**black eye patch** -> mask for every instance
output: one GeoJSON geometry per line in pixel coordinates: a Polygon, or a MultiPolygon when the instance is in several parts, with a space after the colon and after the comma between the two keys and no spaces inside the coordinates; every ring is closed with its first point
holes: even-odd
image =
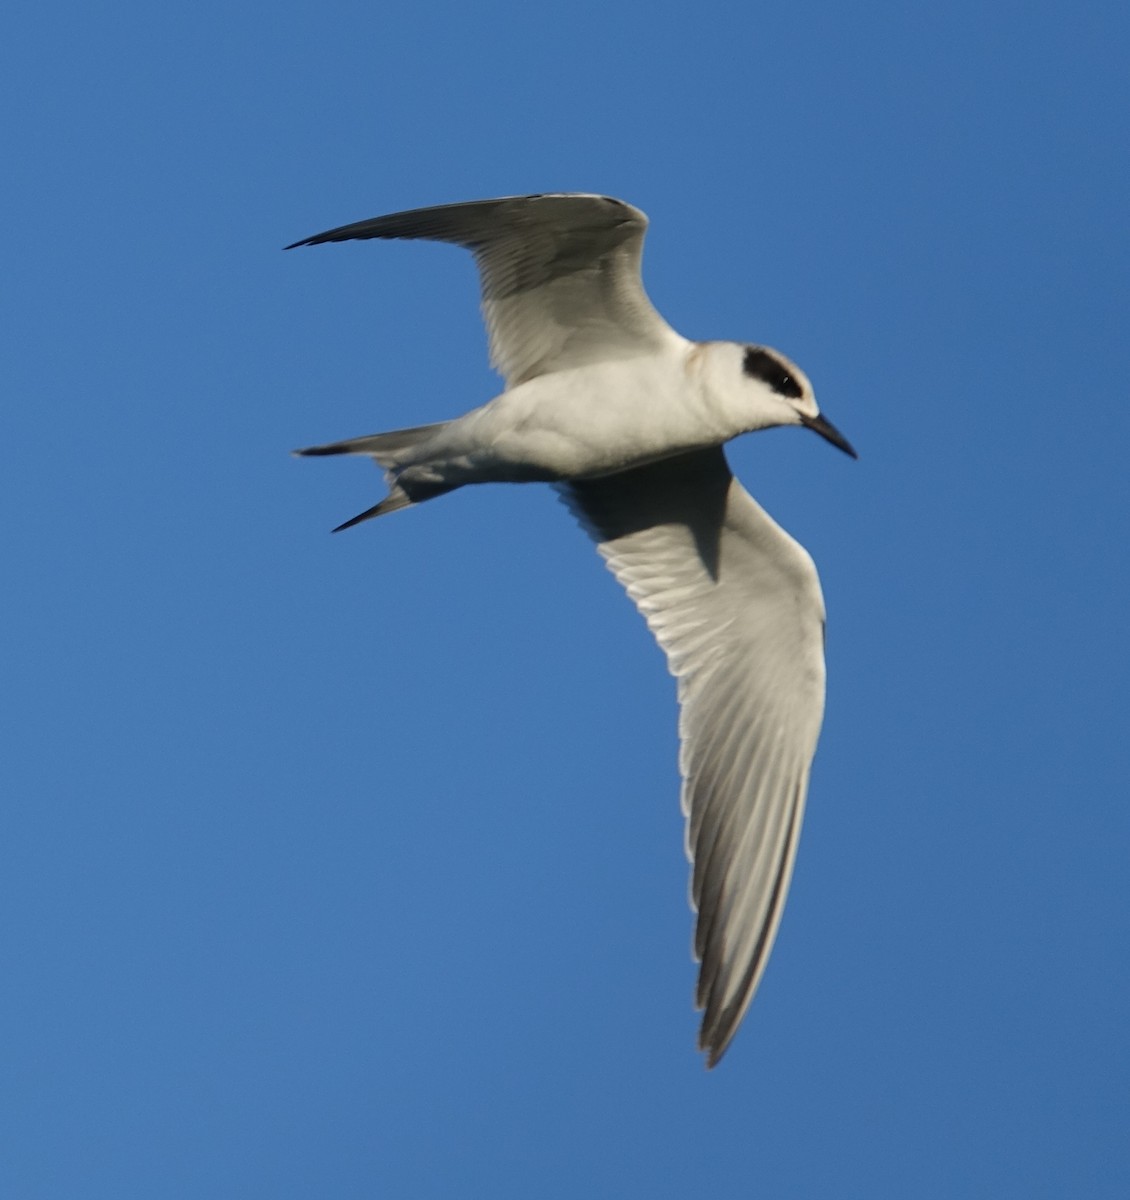
{"type": "Polygon", "coordinates": [[[800,399],[803,393],[801,386],[776,358],[761,348],[749,347],[746,352],[743,364],[744,373],[765,382],[778,394],[791,399],[800,399]]]}

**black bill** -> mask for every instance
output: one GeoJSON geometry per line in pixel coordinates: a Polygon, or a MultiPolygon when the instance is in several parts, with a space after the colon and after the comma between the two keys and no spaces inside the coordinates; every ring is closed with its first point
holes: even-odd
{"type": "Polygon", "coordinates": [[[841,432],[830,422],[821,415],[814,417],[808,417],[801,414],[800,419],[803,425],[817,433],[838,448],[853,458],[858,459],[858,454],[841,432]]]}

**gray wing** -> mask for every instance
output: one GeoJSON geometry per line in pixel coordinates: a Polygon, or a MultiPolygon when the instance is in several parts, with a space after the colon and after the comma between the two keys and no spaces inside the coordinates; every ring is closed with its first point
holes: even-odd
{"type": "Polygon", "coordinates": [[[823,602],[816,572],[808,553],[773,522],[732,476],[720,447],[693,453],[617,475],[561,486],[561,492],[654,632],[678,681],[682,774],[687,853],[692,862],[691,901],[697,912],[695,955],[701,964],[695,1003],[704,1013],[698,1042],[713,1067],[728,1046],[756,990],[774,940],[790,880],[824,702],[823,602]]]}
{"type": "Polygon", "coordinates": [[[469,202],[402,212],[343,226],[294,243],[294,247],[354,239],[425,239],[452,243],[472,250],[480,273],[483,311],[489,337],[491,361],[512,386],[541,374],[604,359],[628,357],[653,351],[674,335],[647,298],[639,273],[647,217],[621,200],[596,195],[549,194],[469,202]]]}

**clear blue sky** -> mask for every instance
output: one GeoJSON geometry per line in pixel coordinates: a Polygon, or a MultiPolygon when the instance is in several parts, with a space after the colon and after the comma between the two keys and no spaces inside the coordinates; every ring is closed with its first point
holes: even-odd
{"type": "Polygon", "coordinates": [[[4,219],[0,706],[0,1195],[18,1200],[354,1197],[1119,1197],[1130,1194],[1128,690],[1130,486],[1126,348],[1129,186],[1126,4],[479,4],[77,5],[46,2],[9,8],[0,39],[4,219]],[[332,225],[416,205],[548,189],[609,192],[649,212],[645,281],[658,307],[684,335],[764,341],[799,360],[860,462],[792,429],[745,438],[731,456],[746,485],[816,557],[829,605],[829,704],[791,900],[763,987],[727,1060],[709,1075],[696,1052],[672,684],[643,624],[548,489],[473,489],[334,538],[327,531],[383,494],[367,462],[291,460],[291,447],[453,416],[493,395],[469,257],[444,246],[355,244],[281,253],[282,245],[332,225]]]}

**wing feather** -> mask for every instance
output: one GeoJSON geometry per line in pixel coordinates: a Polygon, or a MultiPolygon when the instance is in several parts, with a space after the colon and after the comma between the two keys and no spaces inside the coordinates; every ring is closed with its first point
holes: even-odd
{"type": "Polygon", "coordinates": [[[423,239],[452,243],[471,250],[480,273],[483,312],[489,338],[491,361],[512,387],[539,374],[595,361],[639,355],[656,349],[674,334],[648,301],[639,273],[647,218],[639,209],[610,197],[581,194],[547,194],[469,202],[401,212],[341,226],[293,244],[299,246],[358,239],[423,239]]]}
{"type": "Polygon", "coordinates": [[[683,811],[687,820],[687,851],[692,861],[691,896],[697,915],[694,952],[701,963],[696,999],[704,1011],[699,1041],[712,1067],[726,1050],[756,990],[775,937],[791,875],[824,701],[823,599],[810,556],[773,522],[731,475],[721,448],[698,451],[617,475],[564,485],[560,490],[653,630],[679,683],[683,811]]]}

